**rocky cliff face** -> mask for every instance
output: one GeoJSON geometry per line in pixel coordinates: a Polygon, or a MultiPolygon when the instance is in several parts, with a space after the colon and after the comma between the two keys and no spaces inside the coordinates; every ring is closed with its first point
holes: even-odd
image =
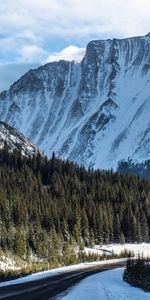
{"type": "Polygon", "coordinates": [[[11,150],[15,149],[17,150],[21,150],[22,154],[23,155],[27,155],[25,156],[31,155],[31,156],[38,151],[39,151],[37,147],[33,145],[33,143],[19,132],[15,129],[10,126],[4,122],[0,122],[0,149],[2,149],[6,143],[10,149],[11,150]]]}
{"type": "Polygon", "coordinates": [[[150,33],[147,36],[134,38],[93,41],[88,44],[85,56],[80,64],[73,62],[62,61],[58,62],[50,63],[35,70],[31,70],[23,76],[8,89],[0,94],[0,120],[5,121],[18,129],[35,143],[50,156],[53,150],[61,157],[70,159],[88,166],[103,168],[116,167],[118,160],[125,158],[131,157],[140,161],[150,158],[150,33]]]}

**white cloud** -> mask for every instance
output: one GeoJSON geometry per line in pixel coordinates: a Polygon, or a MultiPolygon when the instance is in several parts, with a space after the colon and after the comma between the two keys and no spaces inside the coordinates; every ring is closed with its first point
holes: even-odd
{"type": "MultiPolygon", "coordinates": [[[[34,0],[30,1],[24,0],[0,0],[0,64],[21,62],[30,63],[56,60],[63,59],[79,61],[82,57],[85,49],[80,47],[85,47],[87,42],[93,39],[101,39],[111,37],[124,37],[138,35],[144,35],[150,31],[150,19],[149,15],[150,7],[150,0],[72,0],[34,0]],[[78,47],[70,46],[61,51],[60,49],[71,44],[80,46],[78,47]],[[54,45],[55,41],[57,40],[57,45],[54,45]],[[55,49],[59,50],[57,53],[55,49]]],[[[5,77],[7,82],[7,75],[5,77]]]]}
{"type": "MultiPolygon", "coordinates": [[[[33,46],[26,46],[20,49],[20,55],[17,63],[9,64],[4,64],[0,65],[0,91],[7,89],[21,76],[30,69],[38,67],[37,61],[39,60],[43,62],[43,64],[54,61],[64,60],[68,60],[70,61],[74,60],[78,62],[80,62],[83,57],[85,53],[85,48],[79,48],[75,46],[71,45],[59,52],[55,52],[48,56],[48,55],[42,48],[40,48],[33,46]],[[49,56],[46,58],[48,59],[43,59],[43,57],[49,56]],[[28,63],[24,62],[28,61],[28,63]]],[[[7,41],[8,43],[9,45],[9,41],[7,41]]],[[[11,41],[10,44],[11,46],[11,41]]]]}
{"type": "Polygon", "coordinates": [[[150,0],[144,0],[91,0],[37,0],[28,1],[24,0],[0,0],[1,9],[0,18],[0,27],[2,31],[9,35],[11,33],[20,33],[25,31],[32,31],[33,37],[56,35],[65,37],[74,35],[74,37],[79,38],[87,36],[106,34],[110,35],[119,33],[120,35],[125,36],[136,34],[143,34],[149,31],[150,23],[149,15],[150,7],[150,0]]]}
{"type": "Polygon", "coordinates": [[[47,59],[43,61],[45,62],[44,63],[55,61],[64,60],[73,61],[73,60],[77,62],[80,62],[82,59],[85,53],[85,48],[79,48],[75,46],[71,45],[67,47],[62,50],[63,51],[57,52],[52,53],[54,54],[49,55],[47,59]]]}
{"type": "Polygon", "coordinates": [[[20,50],[20,58],[18,60],[21,62],[26,62],[31,63],[39,61],[43,61],[42,60],[47,54],[47,52],[42,48],[35,45],[27,45],[23,46],[20,50]]]}
{"type": "MultiPolygon", "coordinates": [[[[149,15],[150,7],[150,0],[71,0],[34,0],[30,1],[24,0],[0,0],[0,64],[21,62],[26,64],[38,62],[45,62],[62,59],[81,61],[84,54],[85,49],[80,47],[85,47],[87,42],[93,39],[99,39],[111,37],[124,37],[138,35],[144,35],[150,31],[150,19],[149,15]],[[56,49],[66,48],[58,52],[55,51],[55,45],[50,42],[54,39],[57,42],[56,49]],[[65,47],[71,44],[81,46],[79,47],[71,46],[65,47]]],[[[0,88],[7,86],[7,81],[12,83],[12,79],[16,79],[16,77],[20,76],[24,69],[15,64],[12,73],[11,65],[4,66],[4,68],[0,67],[0,88]]]]}

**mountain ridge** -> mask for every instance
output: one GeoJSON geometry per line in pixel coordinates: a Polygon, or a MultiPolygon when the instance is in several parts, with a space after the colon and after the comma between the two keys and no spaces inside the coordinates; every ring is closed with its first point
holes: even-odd
{"type": "Polygon", "coordinates": [[[121,39],[113,39],[92,41],[88,43],[85,55],[81,63],[62,61],[49,63],[34,70],[30,70],[11,86],[9,90],[0,94],[0,120],[5,121],[18,129],[29,138],[50,156],[53,150],[62,158],[73,160],[80,164],[96,168],[116,168],[118,161],[130,157],[139,161],[150,158],[150,124],[149,120],[150,106],[150,94],[149,90],[150,82],[150,32],[146,36],[121,39]]]}
{"type": "Polygon", "coordinates": [[[22,155],[28,156],[31,155],[31,156],[39,151],[37,147],[27,138],[22,134],[19,132],[14,128],[8,125],[7,123],[3,122],[0,121],[0,149],[3,149],[6,143],[11,152],[13,150],[21,150],[22,155]]]}

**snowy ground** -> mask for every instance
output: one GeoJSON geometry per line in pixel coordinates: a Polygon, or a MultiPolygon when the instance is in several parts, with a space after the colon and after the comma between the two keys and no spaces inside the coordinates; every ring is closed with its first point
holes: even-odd
{"type": "Polygon", "coordinates": [[[0,270],[4,270],[4,271],[9,269],[10,270],[16,270],[20,268],[18,266],[17,268],[15,261],[9,257],[2,256],[0,260],[0,270]]]}
{"type": "Polygon", "coordinates": [[[126,261],[126,259],[112,259],[114,260],[100,261],[88,263],[82,263],[75,265],[63,267],[58,268],[46,271],[40,272],[30,275],[17,279],[12,280],[3,282],[0,282],[0,287],[2,286],[6,286],[20,284],[26,282],[37,280],[41,280],[40,279],[52,276],[65,273],[65,272],[82,269],[85,269],[91,266],[101,265],[119,262],[120,261],[126,261]]]}
{"type": "Polygon", "coordinates": [[[150,298],[150,293],[146,293],[142,290],[137,288],[131,287],[130,285],[123,281],[122,277],[123,271],[123,269],[116,269],[118,270],[107,271],[94,275],[90,276],[83,280],[77,285],[72,289],[70,291],[67,295],[57,297],[57,299],[62,300],[149,300],[150,298]]]}
{"type": "MultiPolygon", "coordinates": [[[[5,282],[0,282],[0,286],[8,285],[13,284],[18,284],[24,282],[31,281],[59,274],[65,272],[73,270],[76,270],[80,268],[86,268],[90,266],[91,265],[104,264],[108,264],[112,262],[116,262],[124,259],[117,259],[113,260],[103,261],[88,263],[81,263],[73,266],[63,267],[43,272],[41,272],[34,274],[21,278],[18,279],[5,282]]],[[[92,252],[96,253],[101,254],[105,253],[109,255],[113,252],[117,254],[119,254],[126,249],[127,250],[132,251],[135,253],[135,257],[136,256],[140,253],[147,257],[148,255],[150,258],[150,243],[143,243],[139,244],[128,244],[120,245],[116,244],[104,245],[103,246],[97,245],[93,248],[85,248],[86,253],[92,252]]],[[[5,257],[1,257],[0,264],[0,269],[6,270],[7,269],[17,269],[17,268],[14,261],[12,261],[9,257],[8,259],[5,257]]]]}
{"type": "Polygon", "coordinates": [[[136,257],[139,253],[144,255],[145,257],[149,256],[150,258],[150,243],[141,243],[139,244],[121,244],[123,245],[115,244],[103,245],[101,246],[97,245],[93,248],[85,248],[86,253],[90,253],[88,252],[95,253],[100,254],[100,255],[104,253],[109,254],[107,255],[112,254],[113,251],[115,254],[119,254],[125,250],[132,251],[136,257]]]}
{"type": "MultiPolygon", "coordinates": [[[[106,254],[111,255],[113,251],[115,254],[119,254],[125,250],[132,251],[135,255],[136,257],[139,253],[142,254],[142,252],[145,257],[149,256],[150,258],[150,243],[142,243],[140,244],[126,244],[120,245],[116,244],[102,245],[103,246],[97,245],[93,248],[89,248],[85,247],[85,249],[84,249],[87,254],[90,253],[95,253],[101,255],[105,253],[106,254]]],[[[19,267],[17,267],[15,262],[11,257],[2,255],[0,258],[0,270],[4,270],[4,271],[9,269],[10,270],[19,269],[19,267]]]]}

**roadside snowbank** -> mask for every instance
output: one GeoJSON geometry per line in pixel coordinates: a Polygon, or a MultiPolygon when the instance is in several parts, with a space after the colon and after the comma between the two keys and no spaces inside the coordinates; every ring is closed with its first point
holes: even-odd
{"type": "MultiPolygon", "coordinates": [[[[55,275],[65,272],[75,270],[77,270],[81,268],[86,268],[92,265],[103,264],[108,264],[114,262],[123,261],[123,259],[113,259],[115,260],[101,261],[89,263],[83,263],[71,266],[63,267],[55,269],[37,273],[35,274],[29,275],[25,277],[14,280],[4,282],[0,282],[0,287],[5,285],[6,286],[14,284],[18,284],[24,282],[32,281],[55,275]]],[[[111,255],[113,251],[114,253],[119,254],[125,250],[132,251],[134,252],[136,256],[140,253],[144,255],[145,256],[150,256],[150,243],[142,243],[140,244],[126,244],[120,245],[116,244],[104,245],[103,246],[97,245],[93,248],[85,248],[86,253],[90,253],[88,252],[95,253],[100,254],[100,255],[105,253],[109,255],[110,254],[111,255]]],[[[17,268],[14,263],[9,259],[8,258],[8,262],[6,258],[1,261],[0,262],[0,268],[4,270],[10,268],[14,269],[17,268]]]]}
{"type": "Polygon", "coordinates": [[[149,300],[150,298],[150,293],[146,293],[142,290],[137,288],[131,287],[130,285],[123,281],[122,277],[123,273],[123,269],[116,269],[118,270],[107,271],[90,276],[83,280],[77,285],[72,289],[70,291],[66,296],[62,296],[57,297],[57,299],[62,300],[77,300],[75,299],[82,300],[98,300],[102,299],[103,300],[149,300]]]}
{"type": "Polygon", "coordinates": [[[88,263],[82,263],[75,265],[70,266],[62,267],[55,269],[50,270],[37,273],[30,275],[17,279],[9,281],[1,282],[0,283],[0,287],[5,286],[20,284],[26,282],[37,280],[48,277],[61,274],[66,272],[76,270],[85,269],[91,266],[101,265],[114,263],[122,261],[126,261],[126,259],[112,259],[114,260],[100,261],[88,263]]]}

